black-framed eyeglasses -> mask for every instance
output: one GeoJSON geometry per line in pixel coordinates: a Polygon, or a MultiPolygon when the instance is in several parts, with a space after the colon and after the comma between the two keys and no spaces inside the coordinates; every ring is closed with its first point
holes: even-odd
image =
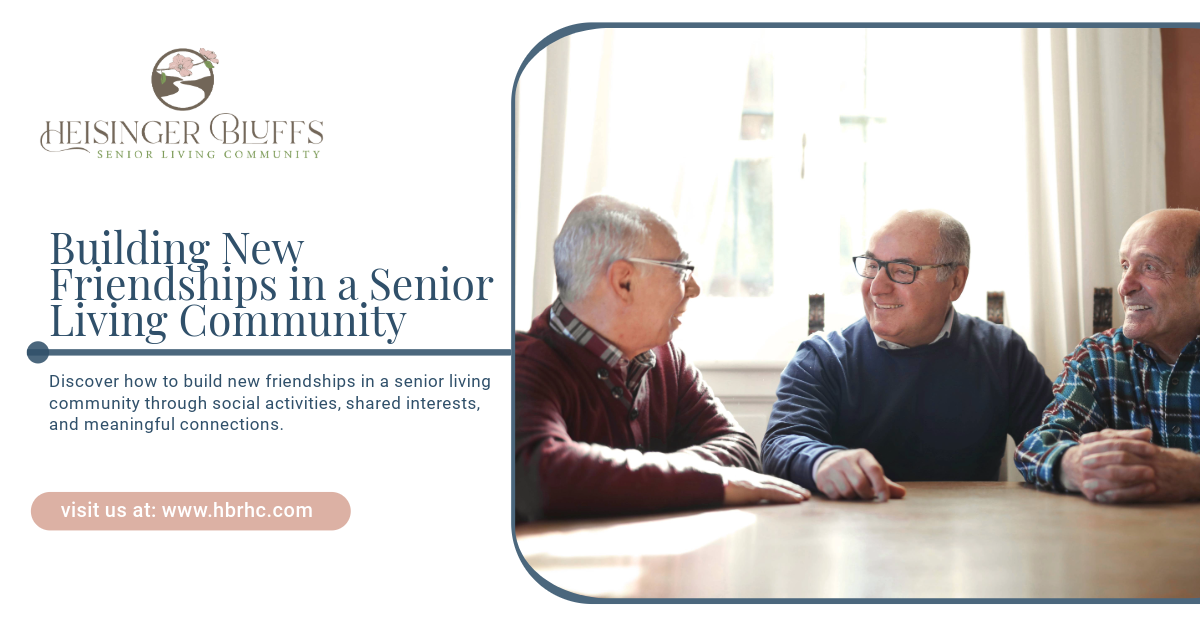
{"type": "Polygon", "coordinates": [[[857,256],[852,258],[856,272],[861,276],[868,279],[876,279],[881,267],[890,279],[897,284],[910,284],[914,282],[918,271],[928,269],[953,266],[952,263],[917,266],[906,262],[890,261],[881,261],[865,256],[857,256]]]}
{"type": "Polygon", "coordinates": [[[643,258],[626,258],[627,261],[656,265],[674,269],[680,276],[683,282],[688,281],[695,269],[694,265],[688,263],[656,260],[643,258]]]}

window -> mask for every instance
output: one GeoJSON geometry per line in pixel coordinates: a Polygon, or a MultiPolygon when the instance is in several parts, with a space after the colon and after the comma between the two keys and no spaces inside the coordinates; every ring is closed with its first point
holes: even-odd
{"type": "Polygon", "coordinates": [[[962,220],[972,237],[972,264],[967,289],[956,305],[959,311],[984,317],[988,290],[1011,290],[1029,285],[1023,78],[1020,31],[1012,29],[799,29],[768,30],[690,29],[591,31],[571,36],[560,221],[572,205],[587,194],[603,191],[650,207],[674,219],[693,261],[703,295],[692,301],[676,338],[695,361],[786,361],[807,334],[808,294],[824,293],[826,329],[840,329],[862,316],[861,284],[849,258],[864,251],[871,232],[899,209],[938,208],[962,220]]]}
{"type": "Polygon", "coordinates": [[[741,132],[732,164],[732,171],[722,228],[708,284],[708,294],[716,296],[749,297],[764,297],[772,294],[774,261],[772,179],[773,77],[771,53],[760,53],[752,56],[749,62],[741,119],[741,132]]]}

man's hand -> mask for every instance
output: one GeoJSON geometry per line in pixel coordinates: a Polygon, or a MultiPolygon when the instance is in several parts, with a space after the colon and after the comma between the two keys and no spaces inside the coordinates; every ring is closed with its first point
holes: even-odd
{"type": "Polygon", "coordinates": [[[758,473],[739,467],[721,467],[721,474],[725,482],[724,493],[724,506],[756,504],[762,501],[782,503],[798,503],[810,498],[812,494],[804,488],[783,479],[758,473]]]}
{"type": "Polygon", "coordinates": [[[1128,502],[1180,502],[1200,497],[1200,456],[1178,449],[1170,449],[1150,443],[1151,433],[1147,426],[1140,430],[1105,430],[1086,434],[1079,439],[1083,444],[1071,448],[1063,455],[1060,477],[1064,489],[1081,492],[1090,500],[1105,503],[1128,502]]]}
{"type": "Polygon", "coordinates": [[[1086,444],[1104,440],[1121,439],[1125,439],[1138,440],[1146,442],[1152,442],[1152,431],[1148,428],[1144,428],[1133,430],[1123,430],[1106,428],[1098,432],[1090,432],[1081,436],[1080,442],[1086,444]]]}
{"type": "Polygon", "coordinates": [[[1070,448],[1064,455],[1060,470],[1060,480],[1067,490],[1082,492],[1089,500],[1105,503],[1138,501],[1175,502],[1200,497],[1200,456],[1180,450],[1164,448],[1150,443],[1151,431],[1147,428],[1136,430],[1104,430],[1084,435],[1079,446],[1070,448]]]}
{"type": "Polygon", "coordinates": [[[830,499],[850,499],[859,498],[885,502],[890,498],[902,498],[907,493],[905,488],[885,477],[881,466],[869,451],[863,449],[839,451],[829,455],[822,461],[814,476],[815,485],[830,499]]]}
{"type": "Polygon", "coordinates": [[[1101,436],[1067,450],[1060,464],[1059,479],[1065,489],[1074,492],[1082,492],[1087,499],[1104,503],[1126,502],[1144,499],[1156,491],[1155,471],[1148,461],[1155,455],[1156,445],[1139,439],[1101,436]]]}

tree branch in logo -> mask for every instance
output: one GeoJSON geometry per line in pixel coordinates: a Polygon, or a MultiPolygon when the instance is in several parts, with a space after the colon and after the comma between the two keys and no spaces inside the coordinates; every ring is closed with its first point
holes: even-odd
{"type": "MultiPolygon", "coordinates": [[[[185,78],[192,75],[191,69],[196,63],[194,60],[187,56],[180,54],[175,54],[168,67],[164,69],[159,69],[160,84],[165,84],[168,78],[165,72],[172,71],[178,72],[181,78],[185,78]]],[[[215,63],[219,63],[215,52],[200,48],[199,50],[200,54],[203,58],[203,65],[209,69],[213,69],[215,63]]]]}

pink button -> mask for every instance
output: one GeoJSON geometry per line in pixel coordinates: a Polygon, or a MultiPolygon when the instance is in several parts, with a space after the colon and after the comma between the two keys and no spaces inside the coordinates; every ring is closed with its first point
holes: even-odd
{"type": "Polygon", "coordinates": [[[31,515],[37,525],[46,530],[338,530],[348,522],[351,509],[346,497],[334,492],[48,492],[38,496],[32,504],[31,515]]]}

